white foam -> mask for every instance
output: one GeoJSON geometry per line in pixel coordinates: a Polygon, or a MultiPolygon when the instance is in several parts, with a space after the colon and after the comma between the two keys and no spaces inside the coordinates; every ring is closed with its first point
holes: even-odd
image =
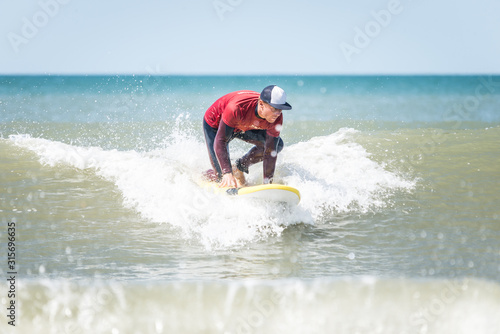
{"type": "MultiPolygon", "coordinates": [[[[279,235],[289,224],[312,223],[324,212],[325,208],[338,211],[363,210],[384,205],[384,197],[379,194],[401,187],[411,187],[410,183],[387,171],[370,159],[366,151],[350,137],[356,132],[351,129],[342,129],[336,133],[286,147],[279,157],[277,169],[277,180],[298,188],[302,198],[298,208],[285,208],[229,197],[211,194],[200,189],[197,182],[201,172],[209,167],[208,156],[204,143],[194,136],[176,131],[166,139],[162,147],[149,152],[107,150],[97,147],[81,147],[24,135],[9,136],[16,145],[33,151],[40,156],[40,161],[50,166],[64,165],[83,170],[90,169],[103,178],[115,184],[124,197],[124,205],[137,211],[143,217],[151,222],[166,223],[180,230],[186,238],[195,238],[207,248],[225,248],[243,244],[273,235],[279,235]]],[[[255,180],[260,171],[262,167],[256,167],[251,171],[255,180]]]]}
{"type": "Polygon", "coordinates": [[[209,167],[205,145],[193,137],[185,136],[181,139],[174,133],[166,142],[165,146],[150,152],[122,151],[113,150],[107,151],[97,147],[80,147],[39,138],[32,138],[28,135],[17,135],[9,137],[17,145],[35,152],[43,164],[51,166],[65,165],[84,170],[93,170],[98,175],[115,184],[123,195],[125,207],[134,209],[143,217],[151,222],[166,223],[180,230],[183,236],[196,239],[208,249],[232,247],[273,234],[279,234],[287,225],[303,221],[300,209],[284,211],[277,214],[273,213],[277,208],[229,197],[218,196],[202,190],[196,182],[202,171],[209,167]]]}
{"type": "Polygon", "coordinates": [[[378,163],[370,159],[370,154],[360,145],[355,142],[354,138],[358,131],[348,128],[344,128],[331,135],[313,138],[306,142],[296,144],[283,151],[281,158],[282,167],[287,171],[282,177],[285,183],[292,184],[301,190],[302,198],[302,205],[316,218],[326,211],[331,210],[338,212],[358,211],[363,212],[376,208],[380,208],[386,205],[386,195],[398,189],[410,189],[414,187],[414,182],[406,180],[386,170],[378,163]]]}

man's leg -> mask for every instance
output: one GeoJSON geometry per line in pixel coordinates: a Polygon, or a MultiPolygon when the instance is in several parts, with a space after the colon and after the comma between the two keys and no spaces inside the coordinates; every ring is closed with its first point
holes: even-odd
{"type": "MultiPolygon", "coordinates": [[[[236,161],[236,166],[239,170],[248,174],[248,168],[252,165],[263,161],[264,155],[264,149],[266,137],[266,130],[253,130],[242,133],[237,133],[235,137],[246,142],[250,143],[254,145],[247,153],[236,161]]],[[[283,148],[284,144],[282,139],[278,136],[278,143],[276,149],[278,154],[283,148]]]]}

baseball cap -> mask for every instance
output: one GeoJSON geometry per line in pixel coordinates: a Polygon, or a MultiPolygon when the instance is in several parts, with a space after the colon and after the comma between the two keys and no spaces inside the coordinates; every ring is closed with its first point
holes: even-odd
{"type": "Polygon", "coordinates": [[[286,100],[287,95],[283,89],[275,85],[271,85],[264,88],[260,95],[260,99],[277,109],[288,110],[292,109],[292,107],[286,100]]]}

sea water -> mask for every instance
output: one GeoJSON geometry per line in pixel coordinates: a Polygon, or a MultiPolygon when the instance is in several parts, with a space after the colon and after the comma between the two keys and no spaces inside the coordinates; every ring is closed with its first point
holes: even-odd
{"type": "MultiPolygon", "coordinates": [[[[319,76],[0,76],[0,241],[2,258],[0,292],[0,333],[500,333],[500,76],[349,77],[319,76]],[[204,111],[221,95],[239,89],[260,90],[271,83],[284,87],[293,110],[284,112],[283,150],[278,156],[275,181],[299,188],[302,202],[295,208],[209,194],[198,186],[200,174],[210,166],[201,128],[204,111]]],[[[230,144],[231,159],[237,159],[251,147],[236,140],[230,144]]],[[[251,183],[262,183],[262,165],[252,166],[248,178],[251,183]]]]}

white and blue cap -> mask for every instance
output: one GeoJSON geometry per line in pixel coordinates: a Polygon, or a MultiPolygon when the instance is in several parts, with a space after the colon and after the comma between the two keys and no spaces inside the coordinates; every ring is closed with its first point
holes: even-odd
{"type": "Polygon", "coordinates": [[[271,85],[264,88],[260,95],[260,99],[275,108],[283,110],[289,110],[293,108],[286,100],[287,95],[283,89],[275,85],[271,85]]]}

